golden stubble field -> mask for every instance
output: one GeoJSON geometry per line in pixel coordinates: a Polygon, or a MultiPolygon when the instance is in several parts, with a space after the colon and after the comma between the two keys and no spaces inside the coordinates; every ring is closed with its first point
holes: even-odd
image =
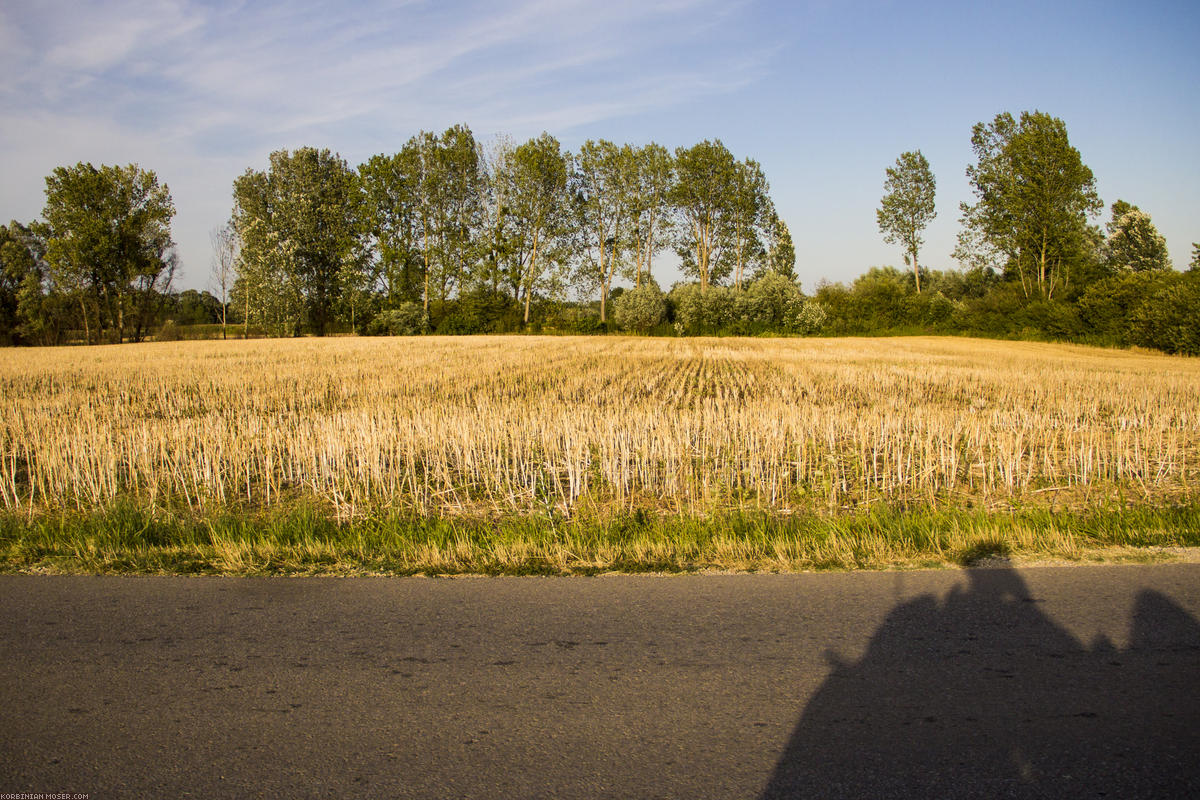
{"type": "Polygon", "coordinates": [[[126,495],[157,506],[263,507],[312,498],[348,517],[385,508],[439,515],[650,508],[681,513],[704,513],[734,508],[834,512],[878,502],[943,506],[1086,505],[1193,500],[1200,485],[1200,360],[1084,347],[942,338],[856,339],[698,339],[510,336],[218,341],[0,351],[0,506],[7,509],[98,508],[126,495]]]}

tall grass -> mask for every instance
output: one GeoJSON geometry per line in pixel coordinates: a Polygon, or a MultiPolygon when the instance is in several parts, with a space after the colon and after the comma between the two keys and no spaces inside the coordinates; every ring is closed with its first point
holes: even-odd
{"type": "Polygon", "coordinates": [[[338,521],[304,505],[249,514],[167,514],[120,502],[104,511],[46,513],[33,516],[0,512],[0,572],[229,574],[236,575],[305,574],[500,574],[587,575],[608,572],[679,572],[705,570],[770,571],[897,568],[975,563],[991,556],[1107,560],[1170,557],[1174,548],[1200,545],[1200,506],[1129,509],[1109,508],[1078,512],[1029,509],[997,514],[981,510],[874,510],[836,516],[784,516],[748,511],[709,516],[626,514],[601,518],[582,515],[567,520],[544,516],[509,516],[496,519],[388,516],[338,521]]]}
{"type": "Polygon", "coordinates": [[[1194,502],[1200,481],[1200,360],[1071,346],[953,339],[848,340],[676,339],[513,337],[185,342],[89,348],[0,350],[0,508],[15,512],[105,509],[124,497],[148,508],[193,510],[285,508],[304,500],[343,520],[385,514],[451,518],[595,513],[617,516],[642,509],[688,515],[741,511],[836,514],[881,503],[895,507],[1091,507],[1101,503],[1194,502]]]}

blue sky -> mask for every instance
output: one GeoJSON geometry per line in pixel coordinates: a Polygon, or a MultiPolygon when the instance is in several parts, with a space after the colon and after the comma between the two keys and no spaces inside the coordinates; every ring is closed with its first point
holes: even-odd
{"type": "Polygon", "coordinates": [[[1043,110],[1064,120],[1107,205],[1121,197],[1149,212],[1168,243],[1177,268],[1187,267],[1192,241],[1200,241],[1200,2],[953,2],[689,0],[537,0],[365,2],[22,2],[0,1],[0,218],[27,221],[41,215],[45,174],[63,164],[136,162],[169,184],[178,209],[174,230],[183,263],[182,287],[205,288],[210,266],[209,231],[229,218],[231,181],[248,167],[264,168],[271,150],[309,145],[337,150],[354,166],[377,152],[395,152],[413,134],[465,121],[481,140],[502,133],[521,140],[547,130],[572,150],[591,137],[675,147],[718,137],[737,155],[763,163],[776,204],[796,240],[797,271],[807,292],[822,278],[849,281],[872,265],[902,263],[898,248],[884,244],[874,221],[886,169],[903,150],[922,149],[938,178],[937,218],[927,231],[922,263],[950,269],[961,201],[969,198],[970,128],[1002,111],[1043,110]]]}

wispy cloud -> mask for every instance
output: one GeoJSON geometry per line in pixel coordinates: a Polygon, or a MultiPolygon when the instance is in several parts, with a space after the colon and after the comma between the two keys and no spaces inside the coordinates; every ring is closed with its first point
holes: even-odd
{"type": "Polygon", "coordinates": [[[747,54],[730,35],[742,4],[719,0],[462,0],[371,0],[332,6],[318,2],[158,0],[106,0],[87,4],[53,0],[0,9],[0,151],[6,177],[0,196],[5,212],[28,218],[40,208],[42,177],[55,166],[81,159],[113,163],[137,160],[170,181],[179,209],[175,227],[188,270],[201,275],[207,266],[207,231],[227,216],[231,178],[278,148],[312,144],[363,157],[385,140],[396,147],[415,132],[467,121],[481,136],[506,130],[521,138],[545,129],[563,136],[574,128],[734,90],[761,77],[765,56],[760,49],[747,54]]]}
{"type": "Polygon", "coordinates": [[[590,110],[578,122],[593,122],[598,107],[618,115],[641,107],[637,87],[649,70],[659,73],[660,102],[666,101],[673,86],[686,87],[682,100],[706,83],[718,90],[756,77],[740,53],[723,52],[717,40],[707,41],[714,23],[729,14],[729,4],[705,0],[659,2],[530,0],[513,3],[361,3],[331,10],[301,3],[204,5],[178,0],[148,4],[119,2],[77,7],[36,6],[5,18],[6,40],[19,37],[31,46],[11,49],[0,60],[8,79],[2,91],[6,106],[69,113],[85,112],[175,138],[195,134],[204,142],[204,129],[235,124],[264,136],[300,136],[309,130],[366,118],[402,126],[439,124],[448,116],[469,121],[481,104],[491,108],[489,125],[504,126],[506,114],[517,120],[554,116],[562,125],[574,122],[562,113],[564,95],[587,94],[587,102],[570,104],[590,110]]]}

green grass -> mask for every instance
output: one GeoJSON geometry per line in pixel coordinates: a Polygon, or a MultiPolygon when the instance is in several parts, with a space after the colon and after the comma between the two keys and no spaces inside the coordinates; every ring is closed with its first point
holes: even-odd
{"type": "Polygon", "coordinates": [[[387,575],[590,575],[608,572],[789,571],[875,569],[969,565],[991,557],[1087,560],[1148,560],[1170,557],[1162,548],[1200,547],[1200,505],[1096,509],[1089,511],[1014,509],[1006,511],[883,508],[839,516],[793,515],[740,512],[707,517],[637,513],[602,517],[511,516],[492,519],[381,515],[341,522],[308,505],[260,513],[230,510],[206,515],[165,512],[123,502],[101,511],[41,513],[31,517],[11,512],[0,514],[0,572],[35,572],[69,574],[387,575]]]}

